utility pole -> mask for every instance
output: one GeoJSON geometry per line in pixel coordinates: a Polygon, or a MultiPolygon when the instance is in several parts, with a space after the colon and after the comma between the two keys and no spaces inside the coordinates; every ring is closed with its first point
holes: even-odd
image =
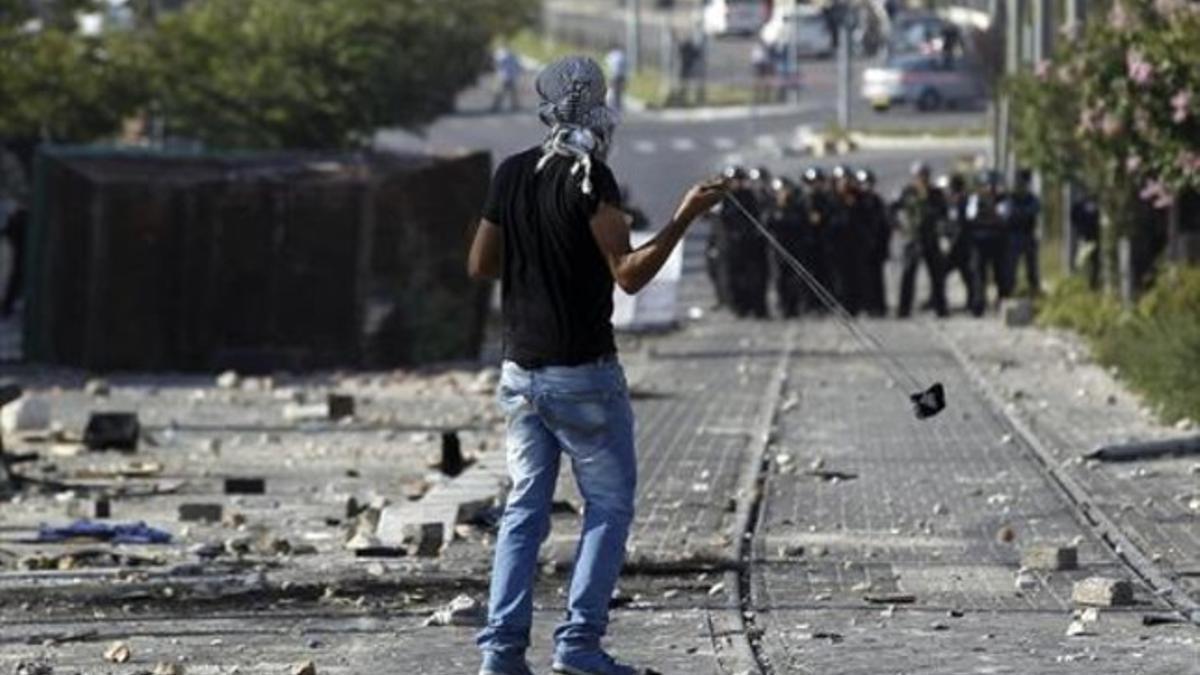
{"type": "MultiPolygon", "coordinates": [[[[1078,248],[1078,236],[1074,229],[1071,214],[1072,207],[1077,199],[1075,181],[1067,181],[1062,187],[1063,268],[1074,274],[1076,270],[1076,252],[1078,248]]],[[[1086,3],[1082,0],[1065,0],[1065,8],[1064,23],[1077,31],[1081,29],[1081,25],[1085,18],[1086,3]]]]}
{"type": "Polygon", "coordinates": [[[640,71],[641,66],[640,50],[641,38],[641,0],[626,0],[627,5],[626,46],[627,58],[630,72],[640,71]]]}
{"type": "Polygon", "coordinates": [[[844,2],[839,2],[836,9],[837,13],[838,49],[838,125],[843,132],[849,132],[851,124],[851,97],[852,79],[851,56],[851,13],[844,2]]]}

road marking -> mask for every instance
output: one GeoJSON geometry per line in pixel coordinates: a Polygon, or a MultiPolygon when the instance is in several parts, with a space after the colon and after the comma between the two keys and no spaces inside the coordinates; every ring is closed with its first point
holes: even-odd
{"type": "Polygon", "coordinates": [[[712,144],[717,150],[728,151],[735,149],[737,147],[737,143],[733,139],[726,137],[717,137],[712,140],[712,144]]]}
{"type": "Polygon", "coordinates": [[[645,140],[638,140],[633,142],[632,147],[633,151],[640,154],[654,154],[657,150],[657,146],[653,141],[645,140]]]}
{"type": "Polygon", "coordinates": [[[758,148],[765,149],[771,149],[779,146],[777,139],[772,135],[760,135],[755,138],[755,144],[758,148]]]}
{"type": "Polygon", "coordinates": [[[693,139],[685,137],[679,137],[681,138],[676,138],[671,141],[671,148],[676,151],[681,152],[689,152],[697,149],[697,144],[693,139]]]}

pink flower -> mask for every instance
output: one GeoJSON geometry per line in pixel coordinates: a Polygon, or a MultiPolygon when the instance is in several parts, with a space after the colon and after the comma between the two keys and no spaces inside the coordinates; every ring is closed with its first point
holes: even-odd
{"type": "Polygon", "coordinates": [[[1129,173],[1135,173],[1141,165],[1142,161],[1138,155],[1131,155],[1126,158],[1125,167],[1129,173]]]}
{"type": "Polygon", "coordinates": [[[1183,122],[1188,118],[1192,94],[1190,90],[1182,90],[1174,95],[1171,100],[1173,111],[1172,120],[1178,124],[1183,122]]]}
{"type": "Polygon", "coordinates": [[[1111,138],[1117,135],[1123,130],[1123,126],[1121,120],[1115,115],[1111,113],[1105,113],[1100,123],[1101,132],[1107,137],[1111,138]]]}
{"type": "Polygon", "coordinates": [[[1035,65],[1035,76],[1040,80],[1046,80],[1050,74],[1051,68],[1051,63],[1047,60],[1042,59],[1035,65]]]}
{"type": "Polygon", "coordinates": [[[1150,202],[1154,208],[1159,209],[1169,207],[1174,201],[1172,196],[1162,181],[1157,179],[1152,179],[1147,181],[1139,195],[1142,200],[1150,202]]]}
{"type": "Polygon", "coordinates": [[[1128,77],[1135,83],[1141,85],[1146,85],[1152,80],[1154,72],[1153,67],[1144,57],[1142,53],[1136,50],[1130,50],[1127,54],[1127,69],[1128,77]]]}

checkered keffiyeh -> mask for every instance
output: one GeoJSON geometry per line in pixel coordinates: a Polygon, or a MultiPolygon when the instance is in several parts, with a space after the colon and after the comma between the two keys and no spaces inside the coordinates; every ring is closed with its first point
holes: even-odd
{"type": "Polygon", "coordinates": [[[538,109],[539,118],[551,129],[542,146],[543,155],[538,164],[539,171],[555,157],[566,157],[574,160],[571,170],[572,175],[583,171],[581,189],[586,194],[592,193],[591,170],[595,156],[602,159],[606,156],[618,118],[617,113],[606,106],[607,87],[602,69],[593,59],[575,56],[562,59],[548,65],[537,77],[536,90],[541,100],[538,109]]]}

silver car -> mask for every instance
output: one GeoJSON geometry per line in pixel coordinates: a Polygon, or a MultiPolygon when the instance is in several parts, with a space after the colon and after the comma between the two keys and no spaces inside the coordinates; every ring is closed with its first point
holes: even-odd
{"type": "Polygon", "coordinates": [[[885,111],[894,105],[913,104],[918,110],[927,111],[947,107],[967,107],[977,104],[987,96],[987,90],[981,70],[973,61],[959,57],[948,62],[939,54],[907,54],[891,57],[882,66],[867,68],[863,73],[862,95],[877,111],[885,111]]]}

